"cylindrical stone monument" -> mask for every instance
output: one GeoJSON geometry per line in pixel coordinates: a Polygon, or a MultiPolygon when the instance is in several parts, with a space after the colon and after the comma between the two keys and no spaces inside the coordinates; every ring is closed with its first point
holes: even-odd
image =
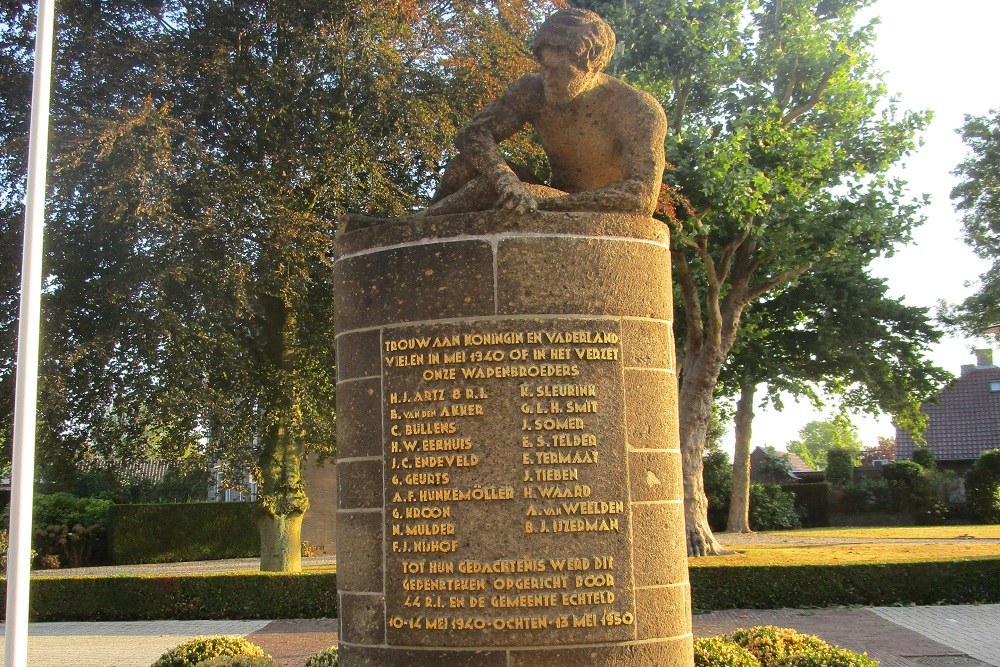
{"type": "Polygon", "coordinates": [[[339,235],[336,245],[337,406],[339,503],[337,517],[340,659],[342,667],[688,667],[692,665],[690,598],[685,551],[681,466],[678,436],[668,232],[664,225],[646,216],[604,213],[511,213],[485,212],[401,220],[339,235]]]}

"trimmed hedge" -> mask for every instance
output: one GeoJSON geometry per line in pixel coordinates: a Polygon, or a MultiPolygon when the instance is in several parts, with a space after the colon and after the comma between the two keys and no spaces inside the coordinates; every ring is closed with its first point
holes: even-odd
{"type": "Polygon", "coordinates": [[[108,554],[114,564],[157,563],[256,557],[260,554],[259,536],[252,519],[253,503],[240,502],[235,502],[112,505],[109,512],[108,554]]]}
{"type": "Polygon", "coordinates": [[[782,490],[791,493],[795,496],[795,509],[800,513],[802,526],[806,528],[830,526],[830,484],[826,482],[819,482],[815,483],[791,483],[781,485],[782,490]]]}
{"type": "Polygon", "coordinates": [[[183,620],[306,618],[328,618],[337,616],[336,573],[289,574],[250,572],[251,573],[171,576],[132,575],[105,577],[40,577],[32,579],[30,589],[30,621],[120,621],[168,619],[183,620]]]}
{"type": "MultiPolygon", "coordinates": [[[[42,577],[32,579],[30,608],[32,621],[116,621],[170,619],[231,619],[328,618],[337,616],[336,574],[328,572],[297,574],[253,573],[174,576],[42,577]]],[[[1000,558],[902,564],[760,567],[736,566],[691,567],[692,607],[702,611],[739,608],[815,608],[827,606],[1000,603],[1000,558]]]]}
{"type": "Polygon", "coordinates": [[[764,566],[752,567],[726,566],[692,567],[689,572],[692,591],[692,604],[695,609],[704,610],[734,609],[815,608],[833,606],[869,606],[1000,603],[1000,559],[970,559],[955,561],[883,564],[864,564],[809,566],[764,566]]]}

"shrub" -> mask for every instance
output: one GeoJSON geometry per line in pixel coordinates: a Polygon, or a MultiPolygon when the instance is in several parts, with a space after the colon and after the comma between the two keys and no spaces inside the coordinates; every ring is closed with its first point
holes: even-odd
{"type": "MultiPolygon", "coordinates": [[[[738,644],[724,637],[698,638],[694,643],[694,661],[695,667],[761,667],[761,663],[754,655],[738,644]]],[[[306,667],[313,667],[307,663],[306,667]]]]}
{"type": "Polygon", "coordinates": [[[706,496],[708,503],[708,518],[710,527],[715,531],[724,531],[727,525],[729,508],[733,479],[732,464],[727,453],[717,449],[706,452],[703,461],[703,479],[706,496]]]}
{"type": "Polygon", "coordinates": [[[281,667],[280,663],[268,656],[260,657],[242,656],[226,656],[218,657],[198,663],[197,667],[281,667]]]}
{"type": "Polygon", "coordinates": [[[841,512],[852,513],[881,512],[885,511],[890,507],[891,493],[889,482],[884,479],[863,479],[850,483],[843,487],[838,505],[836,509],[841,512]]]}
{"type": "Polygon", "coordinates": [[[840,448],[833,448],[828,452],[826,474],[826,481],[830,483],[834,488],[842,488],[848,484],[853,480],[854,464],[854,454],[851,450],[840,448]]]}
{"type": "Polygon", "coordinates": [[[921,447],[914,450],[912,457],[913,462],[928,470],[934,469],[937,467],[933,451],[926,447],[921,447]]]}
{"type": "Polygon", "coordinates": [[[801,522],[795,507],[795,497],[790,493],[784,492],[779,485],[752,483],[750,491],[750,500],[749,515],[751,529],[757,531],[794,529],[801,527],[801,522]]]}
{"type": "Polygon", "coordinates": [[[195,667],[201,663],[217,657],[228,656],[268,657],[261,648],[239,636],[214,636],[212,637],[197,637],[182,643],[166,652],[153,663],[152,667],[195,667]]]}
{"type": "Polygon", "coordinates": [[[339,663],[338,646],[331,646],[329,649],[312,655],[307,659],[303,667],[338,667],[339,663]]]}
{"type": "Polygon", "coordinates": [[[74,526],[78,524],[85,527],[96,526],[106,528],[108,524],[108,513],[112,503],[107,499],[85,497],[81,498],[64,492],[49,494],[35,494],[33,501],[33,530],[40,530],[52,525],[74,526]]]}
{"type": "Polygon", "coordinates": [[[822,649],[797,652],[775,662],[773,667],[879,667],[879,662],[868,657],[866,653],[859,653],[839,647],[828,646],[822,649]]]}
{"type": "Polygon", "coordinates": [[[110,508],[108,551],[112,562],[117,564],[173,562],[250,557],[258,556],[260,552],[259,538],[251,516],[254,503],[183,503],[179,504],[115,505],[110,508]]]}
{"type": "Polygon", "coordinates": [[[995,584],[1000,578],[1000,558],[942,562],[800,566],[703,566],[696,563],[689,571],[693,607],[700,610],[739,609],[811,608],[846,605],[872,605],[876,606],[956,604],[1000,602],[1000,588],[995,584]]]}
{"type": "Polygon", "coordinates": [[[1000,523],[1000,448],[984,452],[974,464],[965,477],[967,503],[970,510],[982,521],[988,523],[1000,523]]]}
{"type": "MultiPolygon", "coordinates": [[[[277,573],[246,572],[164,576],[139,575],[96,576],[57,576],[32,579],[30,611],[32,621],[128,621],[166,619],[207,619],[331,618],[338,616],[336,576],[332,571],[294,575],[277,573]]],[[[4,592],[0,587],[0,603],[4,592]]]]}
{"type": "Polygon", "coordinates": [[[773,626],[758,626],[748,629],[739,629],[727,636],[730,640],[749,651],[765,666],[774,665],[776,661],[800,652],[811,651],[820,651],[830,646],[818,637],[801,633],[793,629],[773,626]]]}
{"type": "Polygon", "coordinates": [[[55,569],[60,566],[77,567],[96,564],[106,560],[105,530],[103,526],[95,525],[85,527],[78,523],[71,528],[64,524],[48,526],[34,531],[32,540],[38,551],[42,560],[50,564],[55,562],[55,568],[40,564],[41,569],[55,569]]]}

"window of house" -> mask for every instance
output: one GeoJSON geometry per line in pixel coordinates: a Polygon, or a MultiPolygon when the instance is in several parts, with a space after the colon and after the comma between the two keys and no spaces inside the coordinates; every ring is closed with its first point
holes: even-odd
{"type": "Polygon", "coordinates": [[[996,392],[1000,393],[1000,381],[994,381],[990,383],[990,391],[992,392],[996,392]]]}

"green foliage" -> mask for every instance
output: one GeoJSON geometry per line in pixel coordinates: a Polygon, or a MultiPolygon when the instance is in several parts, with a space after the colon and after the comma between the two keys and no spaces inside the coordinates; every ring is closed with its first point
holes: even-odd
{"type": "Polygon", "coordinates": [[[326,572],[296,575],[255,572],[170,576],[124,575],[105,577],[48,577],[33,579],[31,589],[30,613],[32,621],[123,621],[169,619],[185,620],[214,619],[335,618],[338,612],[335,574],[326,572]]]}
{"type": "Polygon", "coordinates": [[[1000,602],[1000,590],[995,583],[1000,574],[1000,559],[988,559],[917,563],[749,567],[729,566],[693,567],[689,569],[693,607],[700,610],[731,609],[818,608],[833,606],[873,605],[878,606],[989,603],[1000,602]]]}
{"type": "Polygon", "coordinates": [[[709,449],[703,459],[703,478],[705,491],[708,502],[708,519],[713,530],[724,530],[727,523],[731,493],[733,482],[733,471],[732,464],[727,453],[720,449],[709,449]]]}
{"type": "Polygon", "coordinates": [[[730,640],[744,648],[754,655],[764,666],[769,667],[776,664],[781,660],[796,654],[821,650],[828,647],[827,643],[817,637],[801,633],[793,629],[770,626],[759,626],[748,629],[737,629],[728,636],[730,640]]]}
{"type": "Polygon", "coordinates": [[[713,637],[709,638],[699,638],[694,641],[694,661],[695,667],[761,667],[761,663],[754,655],[738,644],[724,637],[713,637]]]}
{"type": "Polygon", "coordinates": [[[838,417],[831,420],[817,420],[807,423],[799,432],[799,440],[789,442],[786,446],[787,450],[797,455],[816,470],[826,470],[828,453],[833,449],[840,449],[848,451],[854,456],[859,455],[862,449],[862,444],[858,438],[857,431],[849,421],[842,417],[838,417]]]}
{"type": "Polygon", "coordinates": [[[980,520],[986,523],[1000,523],[1000,448],[983,452],[966,475],[965,481],[967,502],[970,509],[980,520]]]}
{"type": "Polygon", "coordinates": [[[339,663],[339,654],[337,646],[332,646],[328,649],[309,656],[306,661],[303,667],[338,667],[339,663]]]}
{"type": "Polygon", "coordinates": [[[34,529],[42,529],[52,525],[66,525],[71,527],[78,524],[85,527],[96,526],[107,528],[109,519],[109,511],[112,504],[110,500],[98,498],[81,498],[64,492],[49,494],[35,494],[33,502],[32,521],[34,529]]]}
{"type": "Polygon", "coordinates": [[[77,523],[71,527],[61,523],[61,525],[52,525],[33,531],[32,542],[41,558],[40,564],[43,569],[56,569],[61,566],[74,567],[97,565],[106,561],[106,544],[105,540],[106,530],[101,526],[96,525],[85,527],[77,523]]]}
{"type": "Polygon", "coordinates": [[[280,667],[282,665],[269,656],[262,657],[241,655],[239,656],[223,656],[217,657],[198,663],[197,667],[280,667]]]}
{"type": "Polygon", "coordinates": [[[767,476],[775,482],[788,479],[792,471],[791,461],[790,463],[788,456],[778,452],[773,446],[767,446],[763,448],[763,455],[758,469],[761,474],[767,476]]]}
{"type": "Polygon", "coordinates": [[[793,629],[770,626],[759,626],[748,629],[739,629],[727,636],[695,640],[695,667],[729,667],[736,666],[755,667],[877,667],[878,663],[865,655],[830,645],[818,637],[801,633],[793,629]]]}
{"type": "Polygon", "coordinates": [[[852,513],[883,512],[890,509],[892,496],[889,480],[884,479],[860,479],[844,486],[841,492],[836,509],[841,512],[852,513]]]}
{"type": "Polygon", "coordinates": [[[957,166],[954,172],[962,181],[950,193],[956,208],[962,212],[966,241],[979,256],[993,263],[981,277],[978,291],[956,307],[950,318],[952,322],[961,325],[970,335],[979,336],[988,327],[1000,324],[1000,238],[1000,111],[995,110],[984,116],[966,116],[961,133],[970,153],[969,157],[957,166]]]}
{"type": "Polygon", "coordinates": [[[750,491],[750,505],[749,510],[750,526],[752,530],[757,531],[794,529],[801,527],[801,522],[795,506],[795,497],[790,493],[783,491],[781,486],[776,484],[768,484],[752,483],[750,491]]]}
{"type": "Polygon", "coordinates": [[[926,447],[920,447],[915,449],[912,456],[912,461],[925,469],[932,469],[936,468],[936,461],[932,450],[926,447]]]}
{"type": "Polygon", "coordinates": [[[853,480],[854,464],[857,453],[850,450],[839,448],[833,448],[827,454],[826,480],[835,488],[843,488],[853,480]]]}
{"type": "Polygon", "coordinates": [[[816,483],[803,483],[785,484],[781,486],[782,490],[793,495],[795,500],[795,509],[801,520],[802,526],[807,528],[814,527],[825,527],[830,525],[830,485],[824,481],[816,483]]]}
{"type": "Polygon", "coordinates": [[[881,470],[884,479],[894,482],[902,482],[909,485],[913,484],[923,471],[922,466],[914,461],[902,460],[884,465],[881,470]]]}
{"type": "Polygon", "coordinates": [[[73,475],[72,492],[81,497],[101,497],[118,504],[183,502],[203,502],[207,500],[208,478],[207,472],[197,469],[185,471],[171,466],[161,479],[154,481],[144,478],[124,476],[113,470],[101,468],[77,472],[73,475]]]}
{"type": "Polygon", "coordinates": [[[878,661],[869,658],[866,653],[860,653],[839,647],[827,646],[823,648],[799,652],[793,654],[775,663],[775,667],[879,667],[878,661]]]}
{"type": "Polygon", "coordinates": [[[112,562],[118,564],[171,562],[239,558],[258,556],[260,547],[252,517],[253,503],[220,503],[155,504],[143,505],[112,505],[109,515],[108,551],[112,562]]]}
{"type": "Polygon", "coordinates": [[[195,667],[208,660],[223,656],[244,656],[261,658],[267,656],[261,648],[239,636],[215,636],[213,637],[197,637],[184,642],[164,653],[151,667],[195,667]]]}

